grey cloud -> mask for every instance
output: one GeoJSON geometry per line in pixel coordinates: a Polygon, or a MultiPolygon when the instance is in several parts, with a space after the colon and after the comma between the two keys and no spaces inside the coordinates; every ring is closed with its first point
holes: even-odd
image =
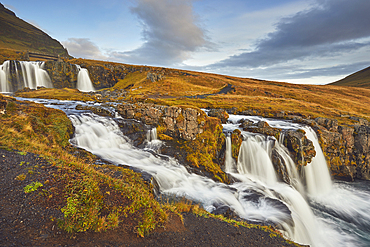
{"type": "Polygon", "coordinates": [[[70,38],[66,41],[61,42],[67,49],[69,53],[70,54],[75,57],[87,58],[96,59],[104,59],[106,58],[102,53],[98,46],[91,41],[90,39],[84,38],[70,38]]]}
{"type": "Polygon", "coordinates": [[[363,69],[369,66],[369,63],[365,62],[358,62],[360,63],[348,64],[344,64],[330,67],[326,67],[313,69],[304,69],[300,68],[294,69],[294,73],[285,75],[285,79],[294,79],[307,78],[311,78],[317,76],[325,75],[326,76],[336,76],[341,75],[346,76],[353,73],[363,69]]]}
{"type": "Polygon", "coordinates": [[[355,50],[365,46],[369,46],[369,43],[363,43],[358,39],[370,37],[370,15],[367,13],[370,8],[370,1],[366,0],[318,0],[319,5],[308,10],[300,12],[291,17],[282,19],[276,26],[276,31],[268,34],[267,38],[258,41],[255,50],[251,52],[246,52],[232,56],[213,65],[213,67],[233,66],[242,67],[252,67],[267,66],[296,59],[302,60],[310,57],[331,56],[355,50]]]}
{"type": "Polygon", "coordinates": [[[139,19],[143,28],[142,35],[144,42],[141,47],[131,51],[125,52],[111,52],[110,57],[114,59],[119,59],[126,62],[135,63],[161,65],[171,65],[179,63],[189,58],[192,52],[196,51],[202,48],[210,47],[211,45],[206,36],[205,30],[201,28],[194,13],[191,0],[138,0],[136,7],[132,8],[132,13],[136,15],[139,19]]]}

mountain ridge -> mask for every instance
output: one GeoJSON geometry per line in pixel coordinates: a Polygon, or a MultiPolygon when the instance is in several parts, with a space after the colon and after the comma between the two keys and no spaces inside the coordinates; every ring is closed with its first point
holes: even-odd
{"type": "Polygon", "coordinates": [[[16,50],[21,51],[29,51],[65,57],[69,57],[68,51],[64,48],[60,42],[54,39],[44,32],[38,28],[32,25],[16,16],[14,12],[8,9],[2,4],[0,2],[0,48],[4,48],[16,50]]]}
{"type": "Polygon", "coordinates": [[[366,68],[349,75],[342,79],[335,82],[329,84],[329,85],[340,86],[358,87],[365,88],[369,88],[370,90],[370,66],[366,68]]]}

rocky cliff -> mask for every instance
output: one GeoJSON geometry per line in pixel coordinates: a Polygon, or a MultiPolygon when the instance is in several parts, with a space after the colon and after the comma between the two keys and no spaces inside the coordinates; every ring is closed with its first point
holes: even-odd
{"type": "Polygon", "coordinates": [[[337,119],[317,118],[313,127],[318,135],[322,149],[327,160],[332,173],[336,177],[349,180],[360,179],[370,180],[370,126],[368,121],[358,118],[358,124],[347,126],[338,125],[337,119]]]}
{"type": "Polygon", "coordinates": [[[221,168],[223,165],[223,153],[225,146],[225,136],[222,131],[222,126],[219,119],[207,116],[202,110],[184,106],[179,107],[173,106],[165,106],[150,104],[139,103],[137,104],[121,104],[116,107],[119,114],[128,119],[134,119],[139,120],[145,124],[157,127],[158,137],[167,143],[162,149],[161,152],[172,156],[180,160],[182,163],[187,165],[187,168],[193,172],[207,176],[217,181],[229,182],[227,175],[221,168]]]}

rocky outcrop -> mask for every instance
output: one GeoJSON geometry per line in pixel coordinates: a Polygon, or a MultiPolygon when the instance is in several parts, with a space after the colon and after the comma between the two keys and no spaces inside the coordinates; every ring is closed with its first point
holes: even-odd
{"type": "Polygon", "coordinates": [[[243,130],[255,133],[259,133],[264,134],[270,136],[274,136],[278,141],[281,131],[281,129],[271,127],[268,123],[264,121],[260,121],[256,123],[252,123],[254,122],[248,120],[244,120],[243,122],[242,120],[240,127],[244,128],[243,129],[243,130]]]}
{"type": "Polygon", "coordinates": [[[106,63],[102,63],[92,64],[84,63],[78,60],[69,62],[63,61],[49,61],[45,62],[44,68],[48,73],[55,88],[76,88],[77,83],[78,69],[76,65],[77,64],[83,68],[87,69],[89,73],[89,76],[95,89],[97,90],[105,88],[113,87],[118,81],[124,79],[128,73],[132,73],[136,71],[142,71],[143,67],[130,66],[126,66],[122,64],[106,63]]]}
{"type": "Polygon", "coordinates": [[[229,114],[223,109],[212,109],[208,112],[208,116],[215,117],[219,118],[224,125],[227,121],[229,117],[229,114]]]}
{"type": "Polygon", "coordinates": [[[312,142],[313,141],[308,140],[306,136],[304,131],[299,129],[300,130],[293,130],[285,131],[283,137],[283,145],[288,148],[292,158],[296,165],[300,166],[304,166],[311,162],[313,157],[315,157],[316,153],[315,148],[312,142]]]}
{"type": "Polygon", "coordinates": [[[158,73],[152,72],[148,72],[147,75],[147,79],[151,80],[151,82],[154,82],[162,80],[164,77],[164,75],[158,73]]]}
{"type": "Polygon", "coordinates": [[[139,104],[122,104],[117,106],[117,111],[123,117],[129,119],[136,119],[141,121],[146,124],[156,126],[161,126],[163,130],[163,133],[174,138],[179,138],[185,140],[194,140],[198,134],[202,133],[205,122],[204,121],[204,112],[199,109],[170,106],[162,106],[151,104],[137,103],[139,104]]]}
{"type": "Polygon", "coordinates": [[[86,110],[91,111],[96,114],[102,116],[107,116],[114,117],[114,112],[109,110],[107,107],[102,106],[98,105],[94,106],[82,105],[77,105],[76,108],[78,110],[86,110]]]}
{"type": "Polygon", "coordinates": [[[318,135],[322,149],[327,160],[331,171],[334,177],[345,179],[347,180],[362,179],[370,180],[370,127],[367,121],[359,118],[358,124],[350,126],[343,126],[339,125],[336,119],[316,118],[314,128],[318,135]]]}
{"type": "Polygon", "coordinates": [[[51,61],[47,61],[44,65],[44,68],[47,72],[55,88],[76,88],[77,82],[78,70],[76,66],[76,65],[70,63],[64,62],[51,61]]]}
{"type": "Polygon", "coordinates": [[[121,64],[113,64],[109,63],[98,65],[99,64],[93,65],[81,63],[80,66],[87,69],[89,71],[89,75],[94,87],[96,90],[105,88],[112,87],[121,79],[124,79],[127,74],[133,72],[134,72],[138,69],[136,69],[132,67],[127,67],[121,64]]]}
{"type": "Polygon", "coordinates": [[[157,128],[158,138],[165,142],[160,151],[164,154],[177,158],[181,163],[186,165],[187,169],[192,172],[209,177],[216,181],[229,183],[228,177],[221,168],[223,155],[225,146],[225,136],[222,131],[222,126],[219,119],[207,116],[202,110],[188,107],[164,106],[151,104],[140,103],[136,104],[120,104],[116,106],[117,112],[126,119],[136,119],[147,125],[156,126],[157,128]]]}

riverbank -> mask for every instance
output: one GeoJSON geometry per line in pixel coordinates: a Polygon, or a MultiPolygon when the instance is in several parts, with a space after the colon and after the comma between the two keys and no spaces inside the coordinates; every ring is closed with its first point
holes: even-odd
{"type": "Polygon", "coordinates": [[[89,231],[81,233],[68,233],[58,228],[57,219],[64,217],[59,208],[62,198],[45,199],[42,192],[50,187],[45,181],[51,181],[54,175],[59,169],[36,154],[31,153],[11,151],[0,149],[0,184],[1,188],[0,201],[0,246],[7,246],[226,246],[296,246],[288,243],[282,237],[271,237],[270,233],[257,229],[250,229],[243,227],[237,227],[213,218],[206,218],[189,213],[183,213],[183,224],[178,216],[171,214],[167,223],[144,238],[138,237],[128,224],[120,224],[117,228],[100,233],[89,231]],[[25,193],[24,188],[33,181],[43,182],[44,186],[32,193],[25,193]],[[21,174],[26,174],[26,178],[21,179],[21,174]]]}

